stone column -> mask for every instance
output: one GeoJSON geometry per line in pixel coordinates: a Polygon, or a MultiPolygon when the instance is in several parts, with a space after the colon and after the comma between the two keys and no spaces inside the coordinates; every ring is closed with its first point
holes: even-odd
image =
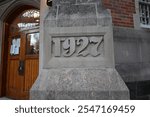
{"type": "MultiPolygon", "coordinates": [[[[57,99],[64,100],[68,99],[83,100],[92,100],[99,99],[97,100],[108,99],[129,99],[129,93],[128,89],[120,76],[115,69],[114,56],[113,38],[112,21],[110,12],[101,5],[101,0],[53,0],[53,6],[48,9],[48,13],[43,22],[43,27],[41,30],[43,33],[43,37],[42,50],[43,54],[41,54],[42,65],[43,65],[38,78],[34,84],[30,92],[30,99],[51,99],[49,100],[57,99]]],[[[41,4],[46,4],[45,0],[42,2],[41,0],[41,4]]]]}

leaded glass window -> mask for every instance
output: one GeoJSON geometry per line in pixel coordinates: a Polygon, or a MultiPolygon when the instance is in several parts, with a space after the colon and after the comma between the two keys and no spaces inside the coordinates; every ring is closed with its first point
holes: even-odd
{"type": "Polygon", "coordinates": [[[31,10],[27,10],[21,13],[13,22],[10,29],[11,29],[11,32],[14,33],[20,31],[33,29],[39,27],[40,17],[40,15],[39,10],[33,9],[29,9],[31,10]]]}

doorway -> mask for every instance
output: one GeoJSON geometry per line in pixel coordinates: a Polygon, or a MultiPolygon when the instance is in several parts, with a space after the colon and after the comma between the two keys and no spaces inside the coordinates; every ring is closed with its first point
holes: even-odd
{"type": "Polygon", "coordinates": [[[29,8],[28,9],[20,10],[17,14],[13,15],[16,17],[13,17],[12,21],[5,23],[5,30],[7,30],[7,32],[5,38],[7,38],[7,47],[4,51],[6,54],[5,65],[6,70],[3,70],[3,74],[4,72],[6,73],[5,77],[6,81],[6,96],[13,99],[29,99],[29,92],[38,75],[39,67],[39,29],[40,15],[39,10],[38,10],[34,8],[29,8]]]}

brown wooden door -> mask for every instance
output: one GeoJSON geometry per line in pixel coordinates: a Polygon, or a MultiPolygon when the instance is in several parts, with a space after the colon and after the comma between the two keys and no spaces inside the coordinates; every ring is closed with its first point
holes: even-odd
{"type": "Polygon", "coordinates": [[[33,18],[34,15],[31,14],[34,13],[34,14],[36,13],[32,11],[32,12],[27,11],[23,13],[20,16],[14,20],[12,24],[10,24],[8,44],[9,46],[8,50],[7,69],[7,83],[6,96],[11,98],[14,99],[29,99],[29,92],[38,75],[39,65],[39,31],[37,25],[39,25],[39,21],[38,18],[33,18]],[[22,23],[20,23],[20,17],[23,17],[23,19],[21,19],[22,23]],[[30,15],[27,14],[29,13],[30,15]]]}
{"type": "Polygon", "coordinates": [[[39,32],[35,32],[29,33],[22,32],[18,35],[9,37],[9,49],[8,58],[7,77],[7,96],[14,99],[28,99],[29,97],[29,91],[36,79],[38,75],[39,63],[39,56],[38,51],[39,53],[38,46],[39,36],[39,32]],[[36,35],[37,40],[34,39],[34,36],[36,35]]]}
{"type": "Polygon", "coordinates": [[[26,50],[25,50],[26,52],[24,57],[25,61],[25,71],[24,78],[25,76],[24,80],[25,78],[24,83],[24,91],[27,92],[27,96],[28,94],[28,93],[33,84],[38,76],[39,66],[39,32],[34,32],[30,33],[27,33],[25,37],[26,37],[26,43],[25,41],[26,48],[25,46],[26,50]]]}
{"type": "MultiPolygon", "coordinates": [[[[18,71],[19,67],[19,62],[22,58],[23,59],[21,55],[21,49],[20,49],[18,54],[14,54],[13,56],[12,52],[13,53],[11,49],[12,47],[13,40],[15,40],[15,38],[17,38],[21,40],[19,41],[23,40],[20,38],[22,38],[20,34],[17,35],[18,37],[15,36],[14,38],[13,36],[15,35],[10,35],[9,40],[9,50],[8,55],[7,76],[7,90],[6,95],[11,98],[16,99],[22,99],[23,91],[24,79],[24,75],[19,75],[18,71]]],[[[22,49],[22,45],[20,46],[22,49]]],[[[20,44],[22,44],[22,43],[21,41],[20,44]]]]}

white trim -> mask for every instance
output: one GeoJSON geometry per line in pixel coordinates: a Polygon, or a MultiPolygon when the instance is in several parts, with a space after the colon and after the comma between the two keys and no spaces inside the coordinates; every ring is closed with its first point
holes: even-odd
{"type": "Polygon", "coordinates": [[[150,29],[150,25],[148,25],[140,24],[141,28],[145,28],[150,29]]]}

